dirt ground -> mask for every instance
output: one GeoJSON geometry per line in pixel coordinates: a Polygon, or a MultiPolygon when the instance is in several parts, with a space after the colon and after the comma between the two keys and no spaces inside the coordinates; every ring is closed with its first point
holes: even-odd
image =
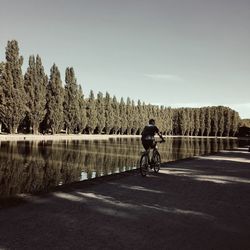
{"type": "Polygon", "coordinates": [[[0,249],[193,249],[235,249],[239,250],[250,249],[250,154],[246,149],[242,148],[232,151],[224,151],[218,154],[164,164],[158,174],[151,173],[145,178],[141,177],[138,171],[111,176],[85,182],[78,183],[55,190],[49,194],[21,198],[18,202],[0,207],[0,249]]]}

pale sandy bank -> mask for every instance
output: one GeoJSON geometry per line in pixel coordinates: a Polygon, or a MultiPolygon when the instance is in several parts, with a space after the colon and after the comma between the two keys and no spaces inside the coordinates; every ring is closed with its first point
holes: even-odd
{"type": "MultiPolygon", "coordinates": [[[[103,135],[97,134],[91,134],[93,135],[87,134],[64,134],[46,135],[38,134],[40,135],[26,134],[0,134],[0,141],[17,141],[44,140],[107,140],[111,138],[139,138],[142,136],[138,135],[111,135],[101,134],[103,135]]],[[[170,137],[178,137],[197,138],[216,138],[212,136],[179,136],[167,135],[169,136],[164,136],[165,138],[170,137]]],[[[237,139],[237,137],[227,137],[228,140],[229,139],[237,139]]],[[[226,137],[215,137],[218,138],[223,138],[225,139],[226,137]]]]}
{"type": "Polygon", "coordinates": [[[23,134],[16,134],[12,135],[8,134],[0,134],[0,141],[10,141],[39,140],[107,140],[111,138],[132,138],[141,137],[138,135],[97,135],[99,134],[94,135],[84,134],[65,134],[47,135],[43,135],[23,134]]]}

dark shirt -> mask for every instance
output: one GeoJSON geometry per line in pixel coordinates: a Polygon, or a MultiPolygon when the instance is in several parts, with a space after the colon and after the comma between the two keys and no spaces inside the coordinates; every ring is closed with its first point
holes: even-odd
{"type": "Polygon", "coordinates": [[[148,124],[150,125],[145,126],[141,134],[142,136],[142,138],[140,139],[145,140],[154,140],[154,137],[156,133],[159,133],[159,128],[158,130],[157,126],[153,125],[148,124]]]}

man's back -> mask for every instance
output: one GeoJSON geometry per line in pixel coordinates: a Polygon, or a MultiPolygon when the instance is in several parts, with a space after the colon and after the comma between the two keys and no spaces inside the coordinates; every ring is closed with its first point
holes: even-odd
{"type": "Polygon", "coordinates": [[[142,139],[150,140],[154,139],[154,135],[159,132],[159,128],[158,130],[157,126],[150,124],[148,125],[146,125],[143,130],[141,136],[142,134],[142,139]]]}

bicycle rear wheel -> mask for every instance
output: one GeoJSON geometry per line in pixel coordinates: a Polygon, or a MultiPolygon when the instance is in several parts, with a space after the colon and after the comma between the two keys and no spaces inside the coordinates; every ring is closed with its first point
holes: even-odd
{"type": "Polygon", "coordinates": [[[161,161],[161,157],[158,151],[155,151],[153,156],[154,168],[154,172],[157,173],[159,172],[160,168],[161,161]]]}
{"type": "Polygon", "coordinates": [[[141,157],[140,162],[140,172],[143,177],[145,177],[147,175],[148,171],[148,158],[147,154],[143,154],[141,157]]]}

